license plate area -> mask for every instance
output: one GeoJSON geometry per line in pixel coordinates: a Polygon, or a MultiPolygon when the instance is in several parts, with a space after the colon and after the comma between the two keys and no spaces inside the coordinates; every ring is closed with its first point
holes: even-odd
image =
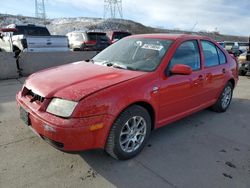
{"type": "Polygon", "coordinates": [[[31,125],[30,121],[29,114],[24,108],[20,107],[20,117],[26,125],[29,125],[27,126],[31,125]]]}

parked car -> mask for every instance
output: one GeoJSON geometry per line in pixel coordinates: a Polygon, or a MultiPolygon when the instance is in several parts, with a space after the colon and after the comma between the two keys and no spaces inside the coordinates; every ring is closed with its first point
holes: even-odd
{"type": "Polygon", "coordinates": [[[241,54],[248,51],[249,45],[249,43],[247,42],[238,42],[239,49],[240,53],[241,54]]]}
{"type": "Polygon", "coordinates": [[[112,42],[113,43],[114,43],[123,38],[128,36],[133,35],[129,32],[125,31],[121,31],[117,30],[119,31],[109,31],[108,30],[107,35],[112,42]]]}
{"type": "Polygon", "coordinates": [[[247,51],[243,53],[238,57],[239,69],[238,68],[239,72],[239,75],[244,76],[246,75],[249,70],[250,72],[250,61],[247,61],[247,54],[248,52],[247,51]]]}
{"type": "Polygon", "coordinates": [[[203,109],[210,107],[217,112],[225,112],[229,107],[234,89],[238,80],[237,62],[220,46],[208,37],[188,35],[149,34],[147,35],[136,35],[124,38],[105,49],[88,62],[78,62],[46,70],[33,74],[28,78],[16,97],[20,109],[21,119],[43,139],[61,150],[68,151],[75,151],[99,148],[103,148],[112,156],[117,159],[128,159],[134,157],[143,149],[149,138],[151,131],[166,125],[203,109]]]}
{"type": "Polygon", "coordinates": [[[245,52],[248,50],[249,43],[247,42],[238,42],[226,41],[224,42],[218,42],[220,45],[230,53],[235,55],[236,57],[245,52]]]}
{"type": "Polygon", "coordinates": [[[0,41],[0,46],[3,50],[8,52],[13,51],[26,51],[30,52],[53,51],[69,51],[68,44],[68,40],[66,36],[56,36],[51,35],[46,27],[42,26],[30,25],[32,24],[22,25],[13,24],[6,27],[8,28],[5,29],[14,29],[14,31],[12,32],[6,32],[2,34],[2,38],[0,41]]]}
{"type": "Polygon", "coordinates": [[[16,29],[8,28],[0,28],[0,52],[11,52],[13,51],[12,38],[8,38],[8,43],[4,41],[7,40],[4,37],[6,32],[7,33],[16,31],[16,29]]]}
{"type": "Polygon", "coordinates": [[[70,48],[75,51],[101,51],[107,47],[111,44],[111,42],[106,35],[106,33],[105,32],[95,31],[75,31],[67,34],[69,41],[70,48]]]}

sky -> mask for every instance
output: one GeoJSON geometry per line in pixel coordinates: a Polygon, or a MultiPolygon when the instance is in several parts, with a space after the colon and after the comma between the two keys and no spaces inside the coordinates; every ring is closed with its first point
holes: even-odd
{"type": "MultiPolygon", "coordinates": [[[[129,0],[123,0],[123,18],[136,21],[148,26],[157,27],[168,29],[174,29],[200,31],[218,31],[223,34],[246,36],[250,36],[250,0],[244,0],[239,1],[229,0],[211,0],[207,1],[203,0],[129,0]]],[[[104,0],[45,0],[46,13],[48,18],[73,17],[95,17],[102,18],[104,14],[104,0]]],[[[16,14],[27,16],[35,16],[35,0],[1,0],[0,13],[16,14]]]]}

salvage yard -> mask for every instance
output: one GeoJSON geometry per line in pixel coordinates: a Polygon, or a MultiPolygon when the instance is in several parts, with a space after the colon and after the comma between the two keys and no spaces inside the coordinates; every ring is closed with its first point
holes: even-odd
{"type": "Polygon", "coordinates": [[[204,110],[191,116],[153,132],[151,137],[147,146],[138,156],[133,159],[125,161],[117,161],[110,157],[100,150],[87,151],[78,153],[66,153],[59,151],[48,144],[34,134],[19,118],[19,112],[16,105],[15,98],[15,94],[21,87],[24,79],[17,79],[0,81],[0,187],[4,188],[27,187],[184,187],[215,187],[219,187],[246,188],[250,187],[250,118],[249,114],[250,110],[250,77],[240,77],[231,106],[226,113],[216,113],[208,110],[204,110]]]}

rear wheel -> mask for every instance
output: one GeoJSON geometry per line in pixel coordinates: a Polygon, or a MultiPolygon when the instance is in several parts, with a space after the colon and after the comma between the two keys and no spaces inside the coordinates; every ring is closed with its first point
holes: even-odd
{"type": "Polygon", "coordinates": [[[224,88],[219,98],[216,103],[212,106],[212,109],[217,112],[225,112],[229,106],[231,102],[232,98],[233,90],[233,86],[231,82],[228,82],[226,86],[224,88]]]}
{"type": "Polygon", "coordinates": [[[122,112],[116,120],[111,129],[107,140],[106,147],[106,152],[113,157],[117,159],[123,160],[132,158],[141,152],[145,145],[149,137],[151,130],[151,119],[149,114],[147,110],[142,107],[137,105],[133,105],[122,112]]]}

